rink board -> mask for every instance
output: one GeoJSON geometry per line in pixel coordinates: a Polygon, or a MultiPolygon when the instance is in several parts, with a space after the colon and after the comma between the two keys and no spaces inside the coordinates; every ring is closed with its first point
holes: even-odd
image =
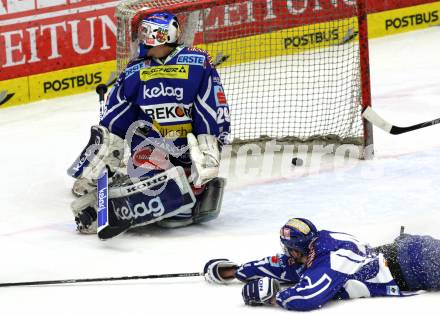
{"type": "MultiPolygon", "coordinates": [[[[0,81],[0,108],[12,106],[30,102],[92,91],[100,83],[105,82],[116,68],[115,60],[70,68],[40,74],[0,81]]],[[[357,32],[356,26],[352,30],[345,26],[334,26],[337,36],[321,43],[311,43],[307,45],[285,47],[285,41],[279,40],[281,38],[285,39],[290,34],[307,34],[315,30],[331,28],[330,22],[317,23],[319,24],[308,25],[262,34],[208,44],[202,44],[197,47],[207,48],[214,57],[219,53],[226,55],[229,53],[224,51],[224,47],[245,47],[239,58],[231,58],[221,65],[228,66],[270,57],[299,53],[305,50],[336,44],[349,32],[357,32]],[[255,45],[249,45],[252,43],[257,43],[274,45],[271,51],[265,52],[254,49],[255,45]]],[[[440,1],[428,4],[369,14],[368,16],[369,38],[376,38],[440,25],[440,1]]]]}

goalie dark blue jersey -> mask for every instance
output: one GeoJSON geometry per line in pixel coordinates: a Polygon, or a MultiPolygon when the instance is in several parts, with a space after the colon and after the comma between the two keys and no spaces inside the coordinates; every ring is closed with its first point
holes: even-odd
{"type": "MultiPolygon", "coordinates": [[[[105,106],[102,110],[100,124],[108,128],[113,133],[125,139],[131,124],[139,120],[150,122],[153,128],[144,129],[133,136],[131,146],[133,158],[136,154],[135,149],[145,138],[161,138],[169,141],[174,149],[184,149],[187,144],[186,136],[190,132],[196,136],[200,134],[209,134],[214,135],[219,139],[220,144],[224,143],[230,131],[230,122],[229,109],[219,76],[208,54],[203,50],[178,46],[164,61],[156,58],[150,59],[139,59],[131,62],[120,76],[110,93],[105,106]]],[[[181,152],[173,163],[177,161],[176,165],[187,165],[191,162],[187,152],[181,152]]]]}

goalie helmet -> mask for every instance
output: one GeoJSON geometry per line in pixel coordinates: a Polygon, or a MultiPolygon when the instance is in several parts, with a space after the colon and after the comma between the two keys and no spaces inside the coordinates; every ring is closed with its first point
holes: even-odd
{"type": "Polygon", "coordinates": [[[180,26],[177,18],[175,15],[168,12],[159,12],[148,16],[143,19],[140,24],[138,30],[139,56],[143,57],[147,56],[148,49],[161,45],[176,46],[180,35],[180,26]]]}
{"type": "Polygon", "coordinates": [[[293,218],[288,220],[286,224],[281,228],[280,233],[280,240],[285,254],[290,256],[290,251],[293,250],[299,251],[301,254],[306,255],[308,254],[309,248],[310,243],[317,237],[318,232],[316,228],[312,222],[306,219],[300,218],[293,218]]]}

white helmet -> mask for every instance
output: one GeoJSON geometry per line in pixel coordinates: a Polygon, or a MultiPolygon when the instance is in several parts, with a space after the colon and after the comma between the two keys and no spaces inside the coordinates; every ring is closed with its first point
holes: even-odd
{"type": "Polygon", "coordinates": [[[159,12],[148,16],[143,19],[140,24],[138,30],[138,42],[140,46],[145,46],[146,49],[165,44],[172,46],[176,46],[180,35],[180,28],[178,20],[176,16],[168,12],[159,12]]]}

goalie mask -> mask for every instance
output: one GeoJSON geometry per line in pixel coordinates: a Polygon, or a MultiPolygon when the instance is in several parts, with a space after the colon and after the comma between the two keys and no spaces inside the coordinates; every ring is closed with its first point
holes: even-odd
{"type": "Polygon", "coordinates": [[[298,218],[292,218],[281,228],[280,233],[280,240],[285,254],[289,256],[292,249],[298,251],[303,255],[307,255],[309,251],[309,246],[312,241],[317,237],[318,232],[316,228],[313,223],[306,219],[298,218]]]}
{"type": "Polygon", "coordinates": [[[178,20],[176,16],[168,12],[159,12],[148,16],[142,20],[139,26],[138,31],[139,57],[146,57],[148,53],[148,50],[154,47],[162,45],[177,46],[180,33],[180,28],[178,20]]]}

